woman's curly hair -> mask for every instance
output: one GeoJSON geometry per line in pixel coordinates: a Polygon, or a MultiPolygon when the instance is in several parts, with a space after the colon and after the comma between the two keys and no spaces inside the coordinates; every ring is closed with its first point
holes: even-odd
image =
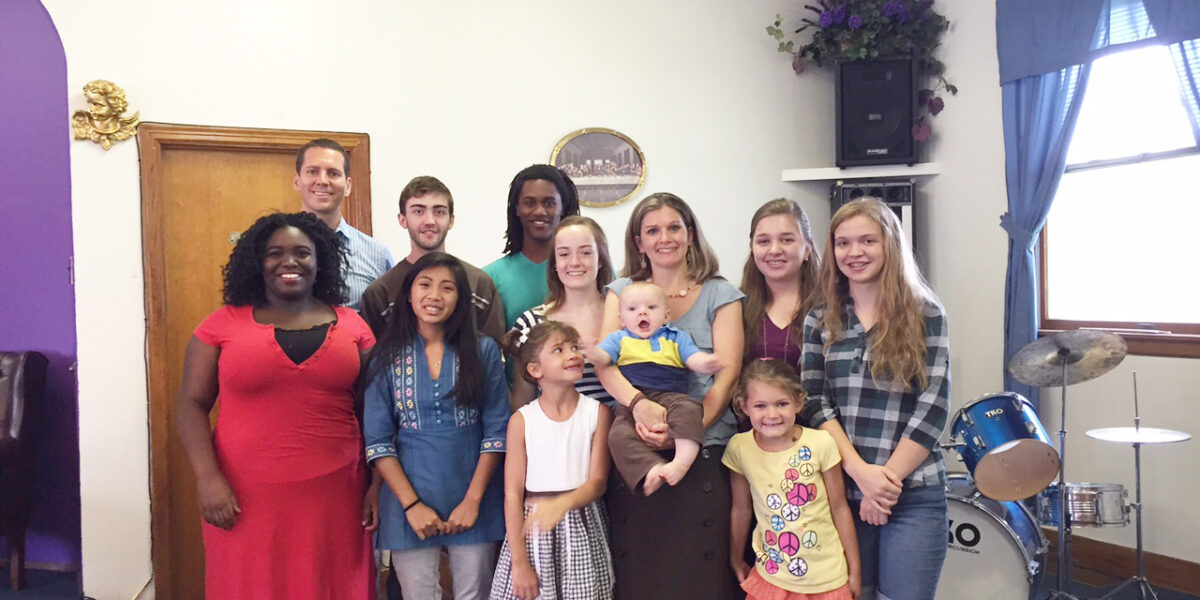
{"type": "Polygon", "coordinates": [[[295,213],[273,213],[260,218],[241,234],[222,272],[224,281],[223,294],[225,304],[235,306],[260,306],[266,304],[266,300],[263,266],[268,239],[279,229],[290,226],[297,228],[314,243],[317,267],[312,292],[316,299],[333,306],[344,305],[347,299],[343,268],[346,251],[336,233],[311,213],[295,213]]]}

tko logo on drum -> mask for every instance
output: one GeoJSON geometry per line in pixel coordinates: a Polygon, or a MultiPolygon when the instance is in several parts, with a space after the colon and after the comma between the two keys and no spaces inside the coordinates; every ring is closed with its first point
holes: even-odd
{"type": "Polygon", "coordinates": [[[985,418],[989,419],[997,417],[1004,414],[1004,408],[997,408],[984,412],[985,418]]]}
{"type": "Polygon", "coordinates": [[[958,549],[973,553],[978,554],[978,550],[970,550],[981,542],[981,534],[979,529],[974,525],[968,522],[959,523],[956,527],[954,520],[949,520],[949,545],[958,547],[958,549]]]}

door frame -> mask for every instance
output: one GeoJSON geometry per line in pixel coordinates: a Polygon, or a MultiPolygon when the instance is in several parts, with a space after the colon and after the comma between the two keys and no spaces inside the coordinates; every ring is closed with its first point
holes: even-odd
{"type": "Polygon", "coordinates": [[[156,598],[170,600],[173,571],[168,543],[174,517],[169,511],[168,444],[174,425],[170,423],[168,407],[175,391],[168,389],[166,364],[167,348],[167,277],[165,226],[165,196],[161,169],[164,151],[182,149],[243,151],[248,152],[290,150],[294,152],[312,139],[329,138],[341,144],[351,156],[352,189],[342,208],[347,222],[368,235],[372,233],[371,222],[369,136],[364,133],[353,133],[207,126],[157,123],[141,123],[138,129],[142,210],[143,262],[146,321],[146,352],[148,383],[151,480],[150,484],[152,564],[156,598]]]}

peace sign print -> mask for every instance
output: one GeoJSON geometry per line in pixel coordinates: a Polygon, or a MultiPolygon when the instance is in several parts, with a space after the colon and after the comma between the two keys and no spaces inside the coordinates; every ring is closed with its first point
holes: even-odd
{"type": "Polygon", "coordinates": [[[777,541],[777,536],[775,532],[769,530],[765,532],[764,537],[765,544],[768,546],[772,546],[776,545],[777,541]]]}
{"type": "Polygon", "coordinates": [[[800,540],[793,532],[784,532],[779,538],[779,548],[784,554],[793,555],[799,550],[800,540]]]}
{"type": "MultiPolygon", "coordinates": [[[[792,504],[788,504],[782,507],[781,512],[782,517],[788,521],[794,521],[800,517],[801,511],[800,507],[792,504]]],[[[772,517],[773,522],[777,515],[772,517]]]]}
{"type": "Polygon", "coordinates": [[[815,468],[813,464],[809,463],[803,463],[799,468],[799,474],[806,478],[812,477],[815,473],[815,468]]]}
{"type": "Polygon", "coordinates": [[[809,461],[812,455],[811,451],[808,446],[804,446],[799,449],[797,454],[798,458],[802,461],[809,461]]]}
{"type": "Polygon", "coordinates": [[[787,493],[787,497],[789,504],[796,506],[801,506],[815,499],[816,493],[816,489],[815,485],[810,483],[806,485],[800,484],[795,486],[792,490],[787,493]]]}
{"type": "Polygon", "coordinates": [[[767,496],[766,501],[767,506],[772,510],[776,510],[782,506],[782,500],[778,494],[771,493],[767,496]]]}
{"type": "Polygon", "coordinates": [[[782,516],[776,515],[771,515],[771,527],[775,532],[782,531],[785,526],[785,522],[782,516]]]}
{"type": "Polygon", "coordinates": [[[806,548],[813,548],[818,542],[818,534],[813,530],[807,530],[801,537],[801,543],[806,548]]]}
{"type": "Polygon", "coordinates": [[[798,454],[790,456],[788,463],[791,467],[795,467],[799,466],[802,462],[798,454]]]}
{"type": "Polygon", "coordinates": [[[807,563],[801,558],[795,556],[788,564],[788,570],[793,576],[800,577],[804,576],[807,573],[808,567],[807,563]]]}
{"type": "Polygon", "coordinates": [[[779,567],[778,563],[769,560],[764,563],[764,568],[769,574],[774,575],[779,572],[779,567]]]}

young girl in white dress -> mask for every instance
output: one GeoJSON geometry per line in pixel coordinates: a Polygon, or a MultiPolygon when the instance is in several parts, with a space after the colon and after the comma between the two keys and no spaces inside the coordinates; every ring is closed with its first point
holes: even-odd
{"type": "Polygon", "coordinates": [[[609,549],[607,519],[600,500],[605,490],[609,464],[608,441],[610,411],[598,401],[577,392],[573,384],[582,377],[584,362],[577,330],[560,321],[543,321],[525,333],[514,329],[505,338],[506,349],[527,367],[521,375],[539,390],[536,400],[520,408],[509,420],[507,439],[508,452],[505,467],[505,513],[506,535],[490,593],[493,600],[603,600],[612,599],[613,574],[609,549]]]}

